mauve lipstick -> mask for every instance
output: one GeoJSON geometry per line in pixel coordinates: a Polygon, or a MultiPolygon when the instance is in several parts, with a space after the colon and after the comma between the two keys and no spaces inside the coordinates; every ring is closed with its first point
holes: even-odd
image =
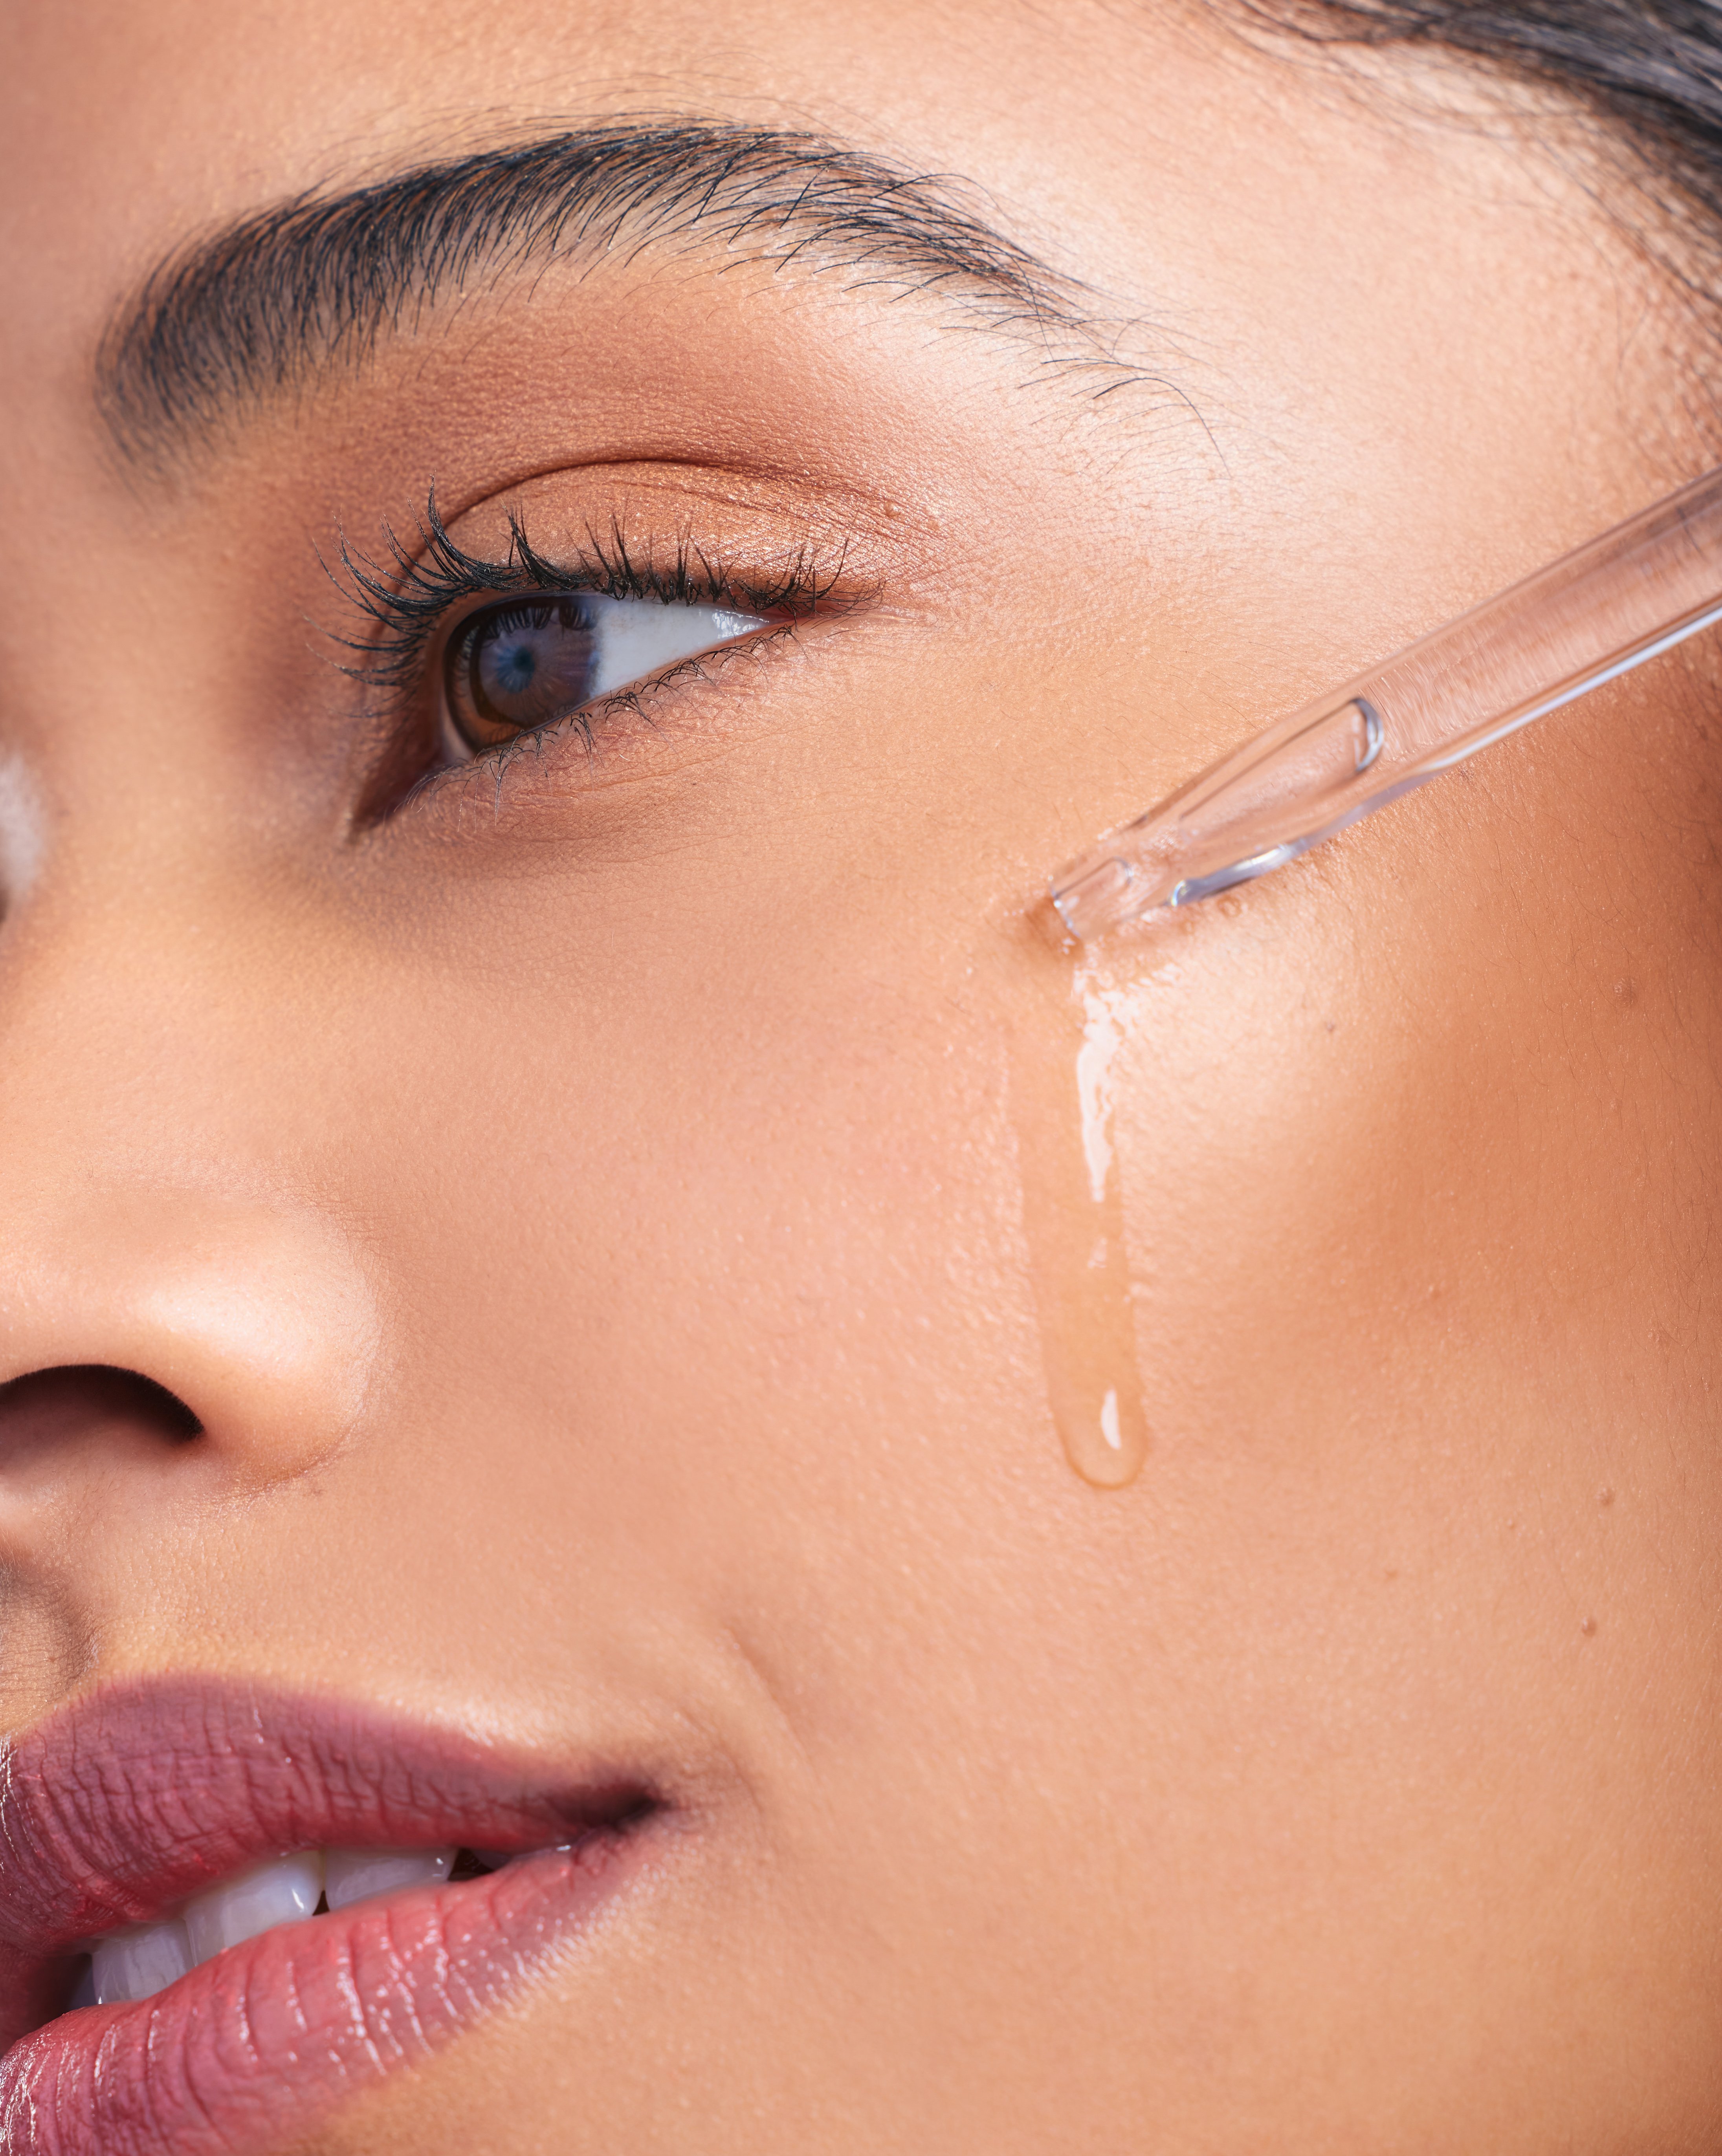
{"type": "Polygon", "coordinates": [[[249,2156],[297,2139],[335,2102],[429,2055],[542,1967],[666,1849],[676,1810],[643,1774],[596,1763],[573,1775],[470,1740],[326,1699],[273,1693],[239,1684],[175,1680],[116,1685],[60,1712],[0,1753],[0,2149],[7,2156],[249,2156]],[[327,1846],[535,1851],[488,1875],[398,1893],[274,1929],[225,1951],[148,1999],[59,2013],[80,1941],[165,1916],[191,1896],[265,1858],[327,1846]]]}

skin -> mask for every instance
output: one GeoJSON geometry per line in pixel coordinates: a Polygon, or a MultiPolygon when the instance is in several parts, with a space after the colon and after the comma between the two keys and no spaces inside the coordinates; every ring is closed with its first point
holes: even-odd
{"type": "Polygon", "coordinates": [[[1718,1300],[1714,655],[1665,660],[1110,968],[1133,998],[1118,1117],[1150,1460],[1123,1492],[1080,1483],[1052,1429],[1025,1218],[1023,1117],[1061,1113],[1067,965],[1021,926],[1048,870],[1285,709],[1581,541],[1710,462],[1663,285],[1607,219],[1582,138],[1554,115],[1507,125],[1482,82],[1398,59],[1366,86],[1169,8],[650,0],[563,8],[62,4],[4,10],[0,726],[15,804],[0,973],[0,1377],[110,1364],[169,1387],[205,1424],[190,1444],[111,1389],[16,1387],[0,1411],[8,1727],[121,1675],[207,1671],[323,1689],[573,1761],[604,1749],[651,1759],[690,1807],[681,1848],[596,1937],[432,2063],[281,2144],[309,2152],[1702,2152],[1722,2140],[1722,1470],[1713,1440],[1718,1300]],[[644,256],[482,298],[155,468],[126,464],[96,409],[92,357],[113,311],[175,246],[244,211],[506,135],[650,108],[815,130],[974,185],[984,215],[1097,291],[1139,387],[957,327],[938,299],[644,256]],[[312,622],[357,634],[317,557],[416,529],[430,482],[481,538],[524,504],[539,547],[613,519],[661,552],[682,534],[767,567],[804,543],[844,566],[844,602],[616,723],[354,828],[378,745],[312,622]]]}

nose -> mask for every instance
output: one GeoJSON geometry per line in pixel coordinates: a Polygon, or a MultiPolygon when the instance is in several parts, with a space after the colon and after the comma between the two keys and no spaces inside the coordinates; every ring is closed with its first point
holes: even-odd
{"type": "Polygon", "coordinates": [[[51,1370],[97,1367],[130,1372],[174,1395],[201,1429],[198,1444],[228,1485],[262,1485],[300,1474],[347,1443],[364,1409],[378,1353],[378,1303],[355,1240],[333,1209],[317,1168],[316,1029],[293,1002],[295,971],[234,932],[208,934],[208,921],[167,920],[158,907],[31,927],[9,942],[0,1003],[0,1384],[51,1370]]]}
{"type": "Polygon", "coordinates": [[[0,1258],[0,1384],[54,1368],[99,1366],[132,1372],[176,1396],[199,1426],[204,1443],[244,1483],[264,1483],[300,1473],[342,1446],[360,1417],[376,1348],[375,1304],[351,1250],[326,1220],[287,1199],[260,1203],[229,1192],[166,1188],[109,1173],[91,1187],[22,1189],[0,1178],[5,1253],[0,1258]]]}

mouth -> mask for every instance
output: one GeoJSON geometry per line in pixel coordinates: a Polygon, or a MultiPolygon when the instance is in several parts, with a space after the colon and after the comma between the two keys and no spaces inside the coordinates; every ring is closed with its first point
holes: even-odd
{"type": "Polygon", "coordinates": [[[260,2156],[364,2087],[425,2060],[602,1922],[620,1892],[666,1851],[678,1811],[645,1774],[594,1763],[572,1776],[453,1733],[395,1721],[342,1702],[265,1693],[243,1685],[157,1681],[108,1688],[0,1751],[0,2148],[63,2156],[260,2156]]]}

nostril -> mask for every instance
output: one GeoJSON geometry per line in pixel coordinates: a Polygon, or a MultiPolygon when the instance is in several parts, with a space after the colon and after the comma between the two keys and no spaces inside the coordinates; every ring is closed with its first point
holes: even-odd
{"type": "Polygon", "coordinates": [[[33,1371],[0,1385],[0,1446],[10,1450],[21,1440],[44,1441],[79,1435],[93,1425],[119,1422],[148,1430],[172,1443],[182,1443],[203,1435],[203,1423],[185,1403],[161,1383],[136,1372],[103,1365],[79,1365],[33,1371]]]}

